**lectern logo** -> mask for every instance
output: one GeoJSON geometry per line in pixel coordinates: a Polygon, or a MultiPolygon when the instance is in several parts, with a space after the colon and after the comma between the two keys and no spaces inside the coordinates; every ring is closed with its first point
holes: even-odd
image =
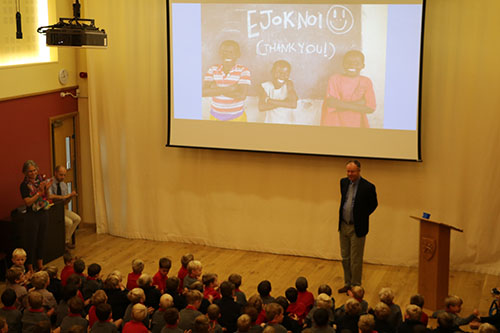
{"type": "Polygon", "coordinates": [[[421,251],[422,251],[424,259],[428,261],[430,261],[433,257],[436,251],[436,240],[432,238],[422,237],[421,251]]]}

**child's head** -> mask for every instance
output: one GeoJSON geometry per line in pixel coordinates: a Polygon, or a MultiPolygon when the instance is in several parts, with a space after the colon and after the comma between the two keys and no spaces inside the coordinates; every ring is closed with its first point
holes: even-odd
{"type": "Polygon", "coordinates": [[[169,294],[163,294],[160,298],[159,304],[161,309],[165,310],[166,309],[172,307],[174,304],[173,297],[169,294]]]}
{"type": "Polygon", "coordinates": [[[87,272],[89,277],[98,278],[101,271],[101,267],[100,265],[96,263],[92,263],[92,264],[88,266],[87,272]]]}
{"type": "Polygon", "coordinates": [[[163,316],[166,323],[168,325],[172,326],[177,325],[177,324],[179,320],[179,312],[175,307],[171,307],[167,309],[166,309],[163,316]]]}
{"type": "Polygon", "coordinates": [[[412,296],[411,296],[410,300],[410,304],[413,304],[419,306],[422,310],[423,308],[425,299],[423,298],[425,297],[419,294],[417,294],[412,296]]]}
{"type": "Polygon", "coordinates": [[[272,290],[270,281],[266,280],[262,280],[258,285],[257,290],[261,297],[266,297],[270,295],[271,290],[272,290]]]}
{"type": "Polygon", "coordinates": [[[77,296],[75,296],[68,300],[68,306],[70,313],[75,314],[81,314],[84,308],[84,304],[83,300],[79,297],[77,296]]]}
{"type": "Polygon", "coordinates": [[[319,308],[315,310],[313,314],[313,320],[316,326],[319,327],[324,327],[328,325],[329,318],[329,314],[327,309],[321,308],[319,308]]]}
{"type": "Polygon", "coordinates": [[[390,305],[393,303],[394,298],[394,294],[391,288],[382,288],[379,293],[379,297],[380,301],[390,305]]]}
{"type": "Polygon", "coordinates": [[[329,296],[333,295],[332,294],[332,290],[330,286],[326,284],[323,284],[319,286],[318,290],[318,294],[319,294],[323,293],[328,295],[329,296]]]}
{"type": "Polygon", "coordinates": [[[187,268],[187,266],[189,262],[194,260],[194,258],[193,254],[189,253],[184,255],[181,257],[181,263],[182,267],[187,268]]]}
{"type": "Polygon", "coordinates": [[[295,286],[298,292],[304,292],[307,290],[308,286],[308,282],[306,278],[304,277],[299,277],[296,279],[295,286]]]}
{"type": "Polygon", "coordinates": [[[212,304],[208,306],[207,310],[207,314],[208,318],[212,321],[218,320],[218,319],[220,315],[220,309],[218,305],[216,304],[212,304]]]}
{"type": "Polygon", "coordinates": [[[343,58],[343,65],[345,72],[347,76],[355,77],[359,75],[361,71],[365,66],[365,62],[364,64],[365,59],[364,55],[361,51],[355,50],[351,50],[346,53],[343,58]]]}
{"type": "Polygon", "coordinates": [[[110,305],[106,303],[101,303],[96,306],[95,311],[96,315],[100,322],[104,322],[108,321],[111,317],[112,309],[110,305]]]}
{"type": "Polygon", "coordinates": [[[257,311],[259,314],[262,310],[263,306],[263,302],[260,296],[256,294],[256,295],[251,296],[248,300],[248,305],[254,307],[257,311]]]}
{"type": "Polygon", "coordinates": [[[492,325],[488,323],[483,323],[479,326],[478,333],[496,333],[498,332],[496,328],[492,325]]]}
{"type": "Polygon", "coordinates": [[[298,293],[297,289],[290,287],[285,291],[285,295],[288,300],[290,303],[294,303],[297,301],[298,293]]]}
{"type": "Polygon", "coordinates": [[[6,275],[6,280],[11,284],[21,284],[24,280],[24,274],[21,268],[14,266],[7,270],[6,275]]]}
{"type": "Polygon", "coordinates": [[[419,321],[421,317],[422,313],[422,309],[418,306],[413,304],[411,304],[406,307],[405,316],[405,318],[415,321],[419,321]]]}
{"type": "Polygon", "coordinates": [[[166,282],[166,290],[172,292],[176,292],[179,287],[180,281],[178,277],[169,277],[166,282]]]}
{"type": "Polygon", "coordinates": [[[285,310],[288,308],[289,304],[288,300],[284,296],[280,296],[276,298],[275,301],[277,303],[285,310]]]}
{"type": "Polygon", "coordinates": [[[159,271],[162,276],[167,276],[168,273],[171,267],[171,261],[169,258],[163,257],[159,259],[159,271]]]}
{"type": "Polygon", "coordinates": [[[0,333],[7,333],[8,331],[8,325],[6,319],[4,317],[0,317],[0,333]]]}
{"type": "Polygon", "coordinates": [[[331,297],[326,294],[319,294],[317,298],[316,299],[316,304],[318,308],[326,308],[324,309],[332,308],[333,304],[331,297]]]}
{"type": "Polygon", "coordinates": [[[50,265],[43,268],[43,270],[47,272],[49,276],[50,279],[54,279],[57,278],[58,269],[57,267],[53,265],[50,265]]]}
{"type": "Polygon", "coordinates": [[[359,315],[361,312],[361,307],[360,302],[353,298],[351,298],[347,300],[345,304],[345,310],[346,314],[353,316],[359,315]]]}
{"type": "Polygon", "coordinates": [[[223,297],[233,297],[234,293],[234,286],[231,282],[227,281],[223,281],[225,282],[222,282],[219,289],[222,296],[223,297]]]}
{"type": "Polygon", "coordinates": [[[265,327],[262,331],[262,333],[275,333],[276,331],[274,327],[269,325],[265,327]]]}
{"type": "Polygon", "coordinates": [[[259,313],[255,307],[251,305],[248,305],[243,309],[243,313],[248,315],[252,324],[256,322],[258,318],[259,314],[259,313]]]}
{"type": "Polygon", "coordinates": [[[365,314],[360,316],[358,323],[358,328],[360,333],[370,333],[374,330],[375,326],[375,321],[373,315],[369,314],[365,314]]]}
{"type": "Polygon", "coordinates": [[[75,274],[72,274],[67,278],[66,283],[68,285],[72,285],[76,286],[79,289],[82,283],[82,281],[79,275],[75,274]]]}
{"type": "Polygon", "coordinates": [[[43,297],[40,293],[36,291],[33,291],[28,294],[28,303],[31,309],[37,310],[41,308],[42,308],[43,298],[43,297]]]}
{"type": "Polygon", "coordinates": [[[85,262],[81,259],[76,259],[73,265],[74,270],[76,274],[83,274],[83,273],[85,269],[85,262]]]}
{"type": "Polygon", "coordinates": [[[20,267],[24,266],[27,256],[27,254],[25,250],[21,248],[15,248],[12,254],[12,260],[13,264],[20,267]]]}
{"type": "Polygon", "coordinates": [[[203,299],[203,295],[200,291],[196,290],[189,290],[186,294],[186,300],[188,304],[196,307],[197,309],[201,303],[202,299],[203,299]]]}
{"type": "Polygon", "coordinates": [[[65,252],[63,255],[63,259],[64,263],[66,266],[70,266],[73,265],[75,259],[71,253],[69,252],[65,252]]]}
{"type": "Polygon", "coordinates": [[[242,314],[237,320],[237,324],[238,332],[241,333],[248,332],[250,329],[252,321],[250,316],[247,314],[242,314]]]}
{"type": "Polygon", "coordinates": [[[6,288],[8,289],[5,289],[1,296],[1,300],[3,305],[7,307],[10,307],[14,305],[17,298],[16,294],[14,290],[10,288],[6,288]]]}
{"type": "Polygon", "coordinates": [[[108,277],[111,276],[115,276],[119,281],[120,284],[123,280],[123,276],[122,274],[119,270],[115,270],[111,272],[108,276],[108,277]]]}
{"type": "Polygon", "coordinates": [[[193,333],[209,333],[209,319],[204,315],[200,315],[195,318],[193,327],[192,332],[193,333]]]}
{"type": "Polygon", "coordinates": [[[146,299],[145,294],[143,289],[139,288],[134,288],[128,292],[127,297],[132,304],[143,303],[145,300],[146,299]]]}
{"type": "Polygon", "coordinates": [[[202,277],[202,282],[205,287],[205,288],[210,287],[210,288],[214,288],[218,286],[218,278],[217,274],[211,273],[207,273],[209,274],[204,274],[202,277]]]}
{"type": "Polygon", "coordinates": [[[265,308],[266,318],[267,322],[280,323],[283,319],[283,310],[282,306],[277,303],[270,303],[265,306],[265,308]]]}
{"type": "Polygon", "coordinates": [[[137,281],[137,285],[142,288],[151,286],[153,281],[151,276],[145,273],[143,273],[139,278],[137,281]]]}
{"type": "Polygon", "coordinates": [[[237,289],[241,286],[242,282],[242,278],[241,275],[234,273],[229,276],[228,281],[234,284],[236,290],[237,289]]]}
{"type": "Polygon", "coordinates": [[[144,268],[144,261],[140,259],[134,259],[132,262],[132,269],[135,274],[141,274],[144,268]]]}
{"type": "Polygon", "coordinates": [[[445,298],[445,306],[447,311],[453,313],[458,313],[461,311],[461,307],[463,303],[462,299],[459,297],[455,295],[451,295],[445,298]]]}
{"type": "Polygon", "coordinates": [[[235,64],[237,59],[241,56],[239,44],[236,41],[232,40],[226,40],[221,43],[221,44],[219,48],[219,54],[224,64],[233,65],[235,64]]]}
{"type": "MultiPolygon", "coordinates": [[[[202,270],[202,265],[200,261],[196,260],[193,260],[189,262],[187,266],[188,275],[194,278],[199,278],[197,277],[201,276],[202,270]]],[[[190,286],[186,286],[184,287],[188,287],[190,286]]]]}
{"type": "Polygon", "coordinates": [[[35,273],[34,272],[32,279],[31,278],[31,283],[35,289],[44,289],[49,285],[50,281],[49,274],[45,271],[40,271],[35,273]]]}
{"type": "Polygon", "coordinates": [[[78,291],[78,287],[73,284],[66,284],[62,289],[62,299],[67,302],[69,299],[77,295],[78,291]]]}
{"type": "Polygon", "coordinates": [[[133,305],[131,313],[132,320],[138,322],[142,322],[147,316],[147,310],[146,306],[140,303],[136,303],[138,304],[133,305]]]}
{"type": "Polygon", "coordinates": [[[196,281],[190,284],[192,285],[189,286],[189,290],[197,290],[203,293],[204,291],[204,287],[202,282],[200,281],[196,281]]]}
{"type": "Polygon", "coordinates": [[[362,300],[364,296],[365,291],[364,291],[363,287],[359,286],[354,286],[347,292],[353,295],[351,296],[359,300],[362,300]]]}
{"type": "Polygon", "coordinates": [[[106,303],[108,298],[106,293],[101,289],[100,289],[95,292],[94,293],[91,298],[91,301],[94,306],[96,306],[100,304],[106,303]]]}
{"type": "Polygon", "coordinates": [[[117,276],[113,275],[109,275],[104,282],[104,288],[107,289],[119,289],[120,287],[120,282],[117,276]]]}
{"type": "Polygon", "coordinates": [[[384,302],[380,302],[375,305],[374,312],[376,318],[383,321],[388,319],[388,318],[391,313],[390,307],[385,303],[384,302]]]}
{"type": "Polygon", "coordinates": [[[279,60],[273,63],[272,71],[273,83],[278,86],[281,86],[286,83],[286,82],[289,78],[291,70],[291,66],[290,63],[284,60],[279,60]]]}

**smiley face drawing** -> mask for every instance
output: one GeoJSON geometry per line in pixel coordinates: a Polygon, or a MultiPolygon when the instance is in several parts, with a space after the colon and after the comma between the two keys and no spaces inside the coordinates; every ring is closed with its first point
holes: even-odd
{"type": "Polygon", "coordinates": [[[327,25],[330,31],[335,34],[344,34],[350,31],[354,25],[354,18],[352,13],[347,7],[340,5],[332,5],[328,11],[327,16],[327,25]]]}

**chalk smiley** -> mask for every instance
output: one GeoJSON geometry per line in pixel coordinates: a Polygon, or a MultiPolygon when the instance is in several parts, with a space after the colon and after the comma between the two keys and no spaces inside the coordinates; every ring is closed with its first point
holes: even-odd
{"type": "Polygon", "coordinates": [[[344,34],[350,31],[354,24],[354,17],[351,11],[347,7],[340,5],[334,5],[329,8],[327,15],[327,19],[326,22],[329,30],[335,34],[344,34]]]}

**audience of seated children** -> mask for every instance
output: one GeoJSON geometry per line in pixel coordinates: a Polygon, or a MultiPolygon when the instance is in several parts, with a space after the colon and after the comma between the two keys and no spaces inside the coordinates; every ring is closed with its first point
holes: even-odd
{"type": "Polygon", "coordinates": [[[234,284],[235,288],[235,292],[236,302],[240,304],[243,307],[247,305],[247,302],[245,293],[240,290],[240,287],[242,283],[242,279],[241,275],[234,273],[228,277],[228,281],[234,284]]]}
{"type": "Polygon", "coordinates": [[[200,306],[203,298],[203,294],[197,290],[189,290],[186,294],[187,306],[179,312],[180,317],[178,327],[182,330],[188,330],[193,328],[195,318],[203,314],[197,310],[200,306]]]}
{"type": "Polygon", "coordinates": [[[89,323],[89,328],[92,328],[94,324],[98,321],[98,318],[96,313],[96,309],[98,305],[103,304],[107,302],[107,297],[106,293],[102,290],[98,290],[92,295],[91,300],[91,306],[89,309],[87,318],[89,323]]]}
{"type": "Polygon", "coordinates": [[[15,304],[16,300],[16,292],[12,289],[5,289],[1,296],[1,299],[3,306],[0,310],[0,317],[4,318],[8,327],[8,331],[14,333],[21,332],[21,324],[22,312],[16,308],[15,304]]]}
{"type": "Polygon", "coordinates": [[[167,280],[165,293],[166,293],[172,296],[174,302],[174,306],[179,311],[186,307],[186,305],[187,305],[185,296],[180,293],[179,292],[179,285],[180,281],[178,277],[169,277],[167,280]]]}
{"type": "Polygon", "coordinates": [[[354,298],[360,303],[361,309],[361,313],[362,315],[367,313],[368,311],[368,303],[363,299],[364,297],[365,292],[363,287],[359,286],[354,286],[348,290],[347,293],[349,296],[354,298]]]}
{"type": "Polygon", "coordinates": [[[16,297],[16,301],[15,305],[17,309],[22,310],[26,307],[26,303],[25,299],[28,293],[24,285],[24,281],[25,275],[21,269],[16,267],[14,267],[7,270],[6,275],[6,282],[7,280],[6,288],[14,290],[16,297]]]}
{"type": "MultiPolygon", "coordinates": [[[[304,320],[305,326],[310,327],[312,326],[314,313],[317,309],[322,308],[327,310],[329,315],[329,325],[333,324],[335,319],[335,315],[333,310],[333,302],[332,298],[327,295],[328,294],[320,293],[317,298],[315,304],[304,320]]],[[[344,305],[337,310],[344,313],[344,305]]]]}
{"type": "Polygon", "coordinates": [[[229,332],[235,332],[237,329],[236,322],[241,313],[241,305],[235,302],[234,297],[234,286],[231,282],[225,281],[221,283],[219,290],[221,294],[222,298],[214,302],[219,306],[221,315],[219,321],[220,325],[224,328],[229,332]]]}
{"type": "Polygon", "coordinates": [[[275,302],[277,303],[284,309],[283,314],[283,319],[281,323],[281,325],[285,327],[286,328],[288,332],[296,333],[300,333],[302,330],[302,326],[299,322],[298,318],[292,314],[288,313],[285,309],[288,309],[289,305],[289,303],[285,296],[278,296],[275,302]]]}
{"type": "Polygon", "coordinates": [[[209,273],[208,274],[204,274],[202,277],[202,281],[204,288],[203,295],[204,293],[204,298],[210,301],[210,303],[221,298],[221,296],[218,290],[219,285],[218,281],[218,277],[217,274],[209,273]]]}
{"type": "Polygon", "coordinates": [[[358,323],[358,332],[361,333],[377,333],[374,329],[375,325],[375,321],[373,315],[369,314],[364,314],[360,316],[358,323]]]}
{"type": "Polygon", "coordinates": [[[148,310],[144,305],[140,303],[136,303],[132,308],[131,313],[131,320],[125,324],[123,328],[122,333],[147,333],[149,332],[147,327],[144,323],[148,316],[148,310]]]}
{"type": "Polygon", "coordinates": [[[184,279],[188,274],[187,265],[188,267],[189,262],[193,261],[195,259],[194,258],[193,254],[189,253],[184,255],[181,258],[181,266],[178,272],[177,276],[180,282],[179,284],[179,288],[178,292],[181,293],[184,291],[184,287],[183,282],[184,284],[184,279]]]}
{"type": "Polygon", "coordinates": [[[150,275],[143,273],[137,281],[139,287],[144,291],[145,297],[144,305],[148,308],[148,312],[152,313],[151,309],[155,310],[159,308],[160,299],[162,292],[153,285],[153,281],[150,275]]]}
{"type": "Polygon", "coordinates": [[[374,315],[375,323],[375,330],[380,333],[396,333],[397,328],[391,324],[388,320],[391,313],[391,310],[388,305],[382,302],[378,302],[374,307],[373,311],[369,311],[374,315]]]}
{"type": "Polygon", "coordinates": [[[220,317],[220,309],[217,304],[212,304],[208,307],[206,316],[209,320],[209,331],[212,333],[223,333],[223,331],[222,327],[218,322],[218,321],[220,317]]]}
{"type": "Polygon", "coordinates": [[[336,331],[340,333],[354,333],[358,332],[358,322],[360,317],[361,311],[361,305],[357,300],[353,298],[349,298],[346,302],[343,309],[339,308],[335,314],[335,323],[337,328],[336,331]]]}
{"type": "Polygon", "coordinates": [[[423,296],[419,294],[417,294],[410,297],[410,304],[412,304],[416,305],[422,309],[420,321],[427,327],[428,323],[428,316],[423,310],[424,305],[424,301],[425,301],[423,296]]]}
{"type": "Polygon", "coordinates": [[[166,309],[164,313],[164,317],[165,325],[161,330],[161,333],[183,333],[184,331],[179,328],[178,329],[179,319],[179,312],[175,307],[171,307],[167,309],[166,309]]]}
{"type": "Polygon", "coordinates": [[[97,320],[91,327],[90,333],[118,333],[118,329],[116,325],[112,322],[112,318],[111,307],[108,303],[99,303],[95,308],[95,313],[97,320]]]}
{"type": "Polygon", "coordinates": [[[66,251],[63,255],[64,266],[61,272],[61,282],[62,286],[66,285],[66,282],[67,278],[75,273],[73,265],[75,261],[75,259],[71,253],[66,251]]]}
{"type": "Polygon", "coordinates": [[[131,290],[138,287],[137,282],[137,281],[141,275],[144,269],[144,264],[143,260],[139,259],[134,259],[132,262],[132,272],[128,274],[126,289],[131,290]]]}
{"type": "Polygon", "coordinates": [[[467,325],[473,321],[479,319],[479,313],[477,309],[474,309],[472,314],[466,317],[461,317],[458,315],[461,311],[462,306],[463,302],[461,298],[455,295],[451,295],[445,298],[445,310],[439,310],[433,313],[431,317],[436,318],[442,312],[446,312],[450,314],[453,320],[454,328],[458,331],[462,330],[459,327],[463,325],[467,325]]]}
{"type": "Polygon", "coordinates": [[[264,305],[260,296],[261,295],[252,295],[248,300],[248,306],[254,307],[257,311],[258,312],[258,316],[256,320],[256,324],[259,325],[266,322],[266,315],[264,307],[264,305]]]}
{"type": "Polygon", "coordinates": [[[164,327],[166,323],[164,318],[164,314],[167,309],[171,307],[173,307],[173,299],[171,295],[167,294],[162,294],[159,300],[159,307],[154,313],[152,316],[151,325],[151,329],[152,333],[160,333],[161,331],[164,327]]]}
{"type": "MultiPolygon", "coordinates": [[[[198,309],[202,314],[206,314],[209,306],[211,303],[208,299],[204,298],[203,298],[200,306],[198,309]]],[[[201,281],[195,281],[190,285],[189,290],[197,290],[201,292],[203,295],[204,291],[203,284],[201,281]]]]}
{"type": "MultiPolygon", "coordinates": [[[[287,331],[285,327],[280,324],[283,320],[284,315],[284,311],[281,305],[278,304],[273,302],[274,303],[270,303],[265,306],[266,316],[266,327],[269,326],[275,329],[275,333],[287,333],[287,331]]],[[[265,333],[265,328],[264,331],[265,333]]]]}
{"type": "MultiPolygon", "coordinates": [[[[68,305],[68,301],[73,297],[77,296],[78,290],[77,286],[76,286],[72,283],[68,284],[66,284],[62,289],[62,298],[58,304],[57,308],[56,309],[56,321],[55,323],[56,327],[60,326],[60,323],[61,325],[63,318],[67,316],[69,310],[68,305]]],[[[77,279],[79,281],[80,281],[78,277],[77,279]]]]}
{"type": "Polygon", "coordinates": [[[48,291],[52,293],[57,302],[61,301],[62,295],[62,286],[61,281],[57,276],[58,272],[58,268],[57,267],[53,265],[48,265],[50,266],[45,266],[43,270],[47,272],[49,276],[49,280],[50,282],[48,287],[47,288],[48,291]]]}
{"type": "Polygon", "coordinates": [[[259,284],[258,283],[257,290],[264,305],[271,303],[275,301],[275,298],[270,295],[272,289],[270,281],[266,280],[262,280],[259,284]]]}
{"type": "Polygon", "coordinates": [[[335,331],[331,325],[328,323],[330,323],[329,318],[329,313],[327,309],[322,308],[318,308],[314,313],[313,318],[312,332],[315,333],[335,333],[335,331]]]}
{"type": "Polygon", "coordinates": [[[79,326],[83,327],[86,333],[88,326],[88,321],[82,317],[82,313],[84,309],[84,302],[77,295],[68,300],[69,313],[62,321],[60,327],[60,333],[68,333],[73,326],[79,326]]]}
{"type": "MultiPolygon", "coordinates": [[[[125,313],[123,317],[123,323],[124,325],[133,319],[131,315],[133,307],[136,304],[144,304],[145,300],[145,294],[142,288],[135,288],[128,292],[127,297],[130,303],[127,307],[125,311],[125,313]]],[[[144,323],[147,328],[149,325],[147,315],[144,323]]]]}
{"type": "Polygon", "coordinates": [[[416,327],[420,327],[425,328],[421,321],[421,317],[422,309],[416,305],[411,304],[406,307],[405,314],[405,319],[398,329],[398,333],[412,333],[416,331],[416,327]]]}
{"type": "Polygon", "coordinates": [[[304,303],[298,301],[298,292],[296,288],[290,287],[285,292],[286,299],[290,302],[285,312],[290,315],[296,320],[301,326],[308,312],[304,303]]]}
{"type": "Polygon", "coordinates": [[[187,266],[187,270],[188,274],[184,277],[183,283],[183,287],[185,290],[189,288],[191,284],[197,281],[198,281],[201,276],[202,272],[202,265],[200,261],[196,260],[193,260],[189,262],[187,266]]]}
{"type": "Polygon", "coordinates": [[[170,259],[165,257],[161,257],[159,261],[159,269],[158,271],[153,277],[152,285],[158,288],[162,294],[165,292],[166,288],[166,282],[168,278],[168,274],[172,264],[170,259]]]}
{"type": "Polygon", "coordinates": [[[49,321],[49,317],[45,312],[43,308],[43,296],[39,293],[35,291],[31,291],[27,296],[28,300],[28,309],[23,312],[23,315],[21,320],[22,324],[22,332],[25,333],[29,332],[33,332],[34,328],[39,322],[44,321],[49,321]]]}
{"type": "Polygon", "coordinates": [[[115,321],[119,319],[123,318],[127,307],[130,303],[127,296],[128,292],[126,289],[121,286],[119,279],[116,275],[110,274],[106,279],[103,286],[108,298],[108,304],[110,304],[112,308],[112,316],[115,321]]]}
{"type": "Polygon", "coordinates": [[[84,261],[82,260],[84,259],[76,259],[74,263],[73,264],[73,268],[76,275],[78,275],[81,280],[81,284],[80,285],[79,290],[82,291],[86,281],[86,277],[84,273],[86,266],[84,261]]]}
{"type": "Polygon", "coordinates": [[[391,310],[391,314],[389,315],[388,322],[394,327],[399,328],[399,327],[402,323],[402,313],[399,305],[398,305],[393,302],[394,300],[394,294],[391,288],[382,288],[379,293],[379,298],[381,302],[383,302],[388,305],[391,310]]]}
{"type": "Polygon", "coordinates": [[[201,315],[197,317],[196,316],[194,323],[192,331],[192,333],[209,333],[209,320],[205,315],[201,315]]]}
{"type": "Polygon", "coordinates": [[[8,333],[9,331],[9,326],[5,318],[0,316],[0,333],[8,333]]]}
{"type": "Polygon", "coordinates": [[[103,285],[100,274],[101,270],[101,266],[97,263],[93,263],[87,267],[87,276],[84,285],[82,289],[82,293],[85,300],[90,299],[97,290],[102,289],[102,285],[103,285]]]}
{"type": "Polygon", "coordinates": [[[265,117],[265,123],[270,123],[293,124],[294,122],[293,113],[297,106],[298,97],[294,87],[293,83],[289,78],[291,70],[291,66],[290,63],[284,60],[279,60],[273,63],[271,72],[272,76],[272,80],[264,82],[259,86],[259,100],[258,107],[260,112],[266,112],[265,117]]]}
{"type": "Polygon", "coordinates": [[[298,277],[295,282],[295,286],[298,292],[297,302],[302,303],[305,305],[306,309],[307,312],[311,310],[314,304],[315,300],[313,294],[307,290],[308,286],[308,282],[306,278],[304,277],[298,277]]]}
{"type": "Polygon", "coordinates": [[[335,300],[333,296],[332,295],[332,291],[331,287],[327,284],[323,284],[318,287],[318,295],[323,293],[327,295],[331,298],[332,304],[332,308],[331,306],[333,313],[335,310],[335,300]]]}
{"type": "Polygon", "coordinates": [[[53,294],[46,289],[50,283],[50,279],[48,273],[45,271],[40,271],[35,273],[34,273],[32,278],[31,283],[34,288],[34,290],[38,292],[42,295],[43,299],[42,303],[45,310],[50,317],[54,313],[57,306],[57,302],[54,297],[53,294]]]}
{"type": "MultiPolygon", "coordinates": [[[[243,310],[244,314],[249,316],[250,323],[249,324],[249,328],[248,332],[253,333],[261,333],[263,329],[262,325],[257,324],[257,321],[259,314],[258,310],[253,306],[252,305],[248,305],[243,310]]],[[[241,316],[240,316],[237,322],[238,328],[239,331],[239,326],[238,322],[240,319],[245,322],[247,321],[247,320],[246,316],[245,319],[241,319],[243,315],[241,316]]]]}

